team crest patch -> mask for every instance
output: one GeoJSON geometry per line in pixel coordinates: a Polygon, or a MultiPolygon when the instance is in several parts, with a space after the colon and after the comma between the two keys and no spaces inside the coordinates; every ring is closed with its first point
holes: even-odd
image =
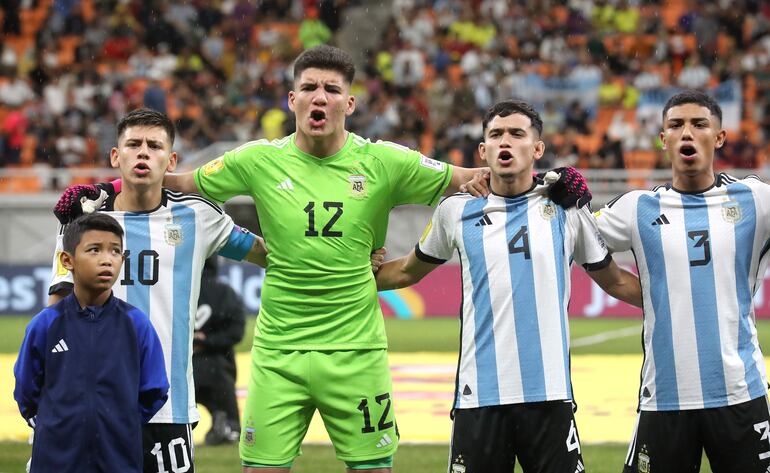
{"type": "Polygon", "coordinates": [[[466,468],[464,462],[463,456],[459,455],[452,463],[451,468],[451,472],[454,473],[464,473],[466,472],[466,468]]]}
{"type": "Polygon", "coordinates": [[[651,473],[650,464],[650,459],[647,453],[646,448],[643,447],[641,452],[638,455],[638,460],[637,464],[638,468],[638,473],[651,473]]]}
{"type": "Polygon", "coordinates": [[[731,200],[722,204],[722,210],[721,212],[723,220],[728,223],[736,223],[741,220],[742,216],[741,208],[739,203],[733,200],[731,200]]]}
{"type": "Polygon", "coordinates": [[[224,163],[223,156],[207,163],[203,168],[203,172],[204,176],[208,176],[212,174],[216,173],[220,171],[224,168],[224,163]]]}
{"type": "Polygon", "coordinates": [[[432,159],[425,156],[421,156],[420,165],[427,168],[440,172],[444,171],[445,167],[445,163],[443,162],[432,159]]]}
{"type": "Polygon", "coordinates": [[[555,204],[549,202],[541,204],[540,209],[540,213],[541,217],[545,220],[552,220],[556,215],[556,208],[555,204]]]}
{"type": "Polygon", "coordinates": [[[249,445],[254,445],[255,440],[254,435],[255,437],[255,429],[252,427],[245,427],[244,431],[243,440],[244,444],[249,445]]]}
{"type": "Polygon", "coordinates": [[[182,229],[181,225],[172,223],[166,225],[164,229],[164,234],[166,243],[172,246],[177,246],[183,242],[183,236],[182,229]]]}
{"type": "Polygon", "coordinates": [[[350,183],[351,197],[356,198],[363,198],[367,196],[366,176],[362,175],[352,175],[348,178],[350,183]]]}

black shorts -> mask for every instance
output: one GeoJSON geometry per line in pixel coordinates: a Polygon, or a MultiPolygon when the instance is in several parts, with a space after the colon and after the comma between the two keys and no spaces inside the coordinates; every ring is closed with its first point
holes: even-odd
{"type": "Polygon", "coordinates": [[[517,458],[524,473],[577,473],[585,471],[574,414],[572,401],[552,401],[548,402],[527,403],[455,410],[448,472],[453,473],[461,472],[512,473],[517,458]]]}
{"type": "Polygon", "coordinates": [[[765,473],[770,465],[770,415],[766,396],[743,403],[719,408],[672,411],[640,411],[634,433],[625,461],[624,473],[673,472],[696,472],[700,470],[702,454],[704,449],[713,473],[765,473]]]}
{"type": "Polygon", "coordinates": [[[193,424],[176,424],[148,423],[143,426],[143,473],[166,473],[170,472],[181,473],[194,473],[194,451],[192,435],[193,424]]]}

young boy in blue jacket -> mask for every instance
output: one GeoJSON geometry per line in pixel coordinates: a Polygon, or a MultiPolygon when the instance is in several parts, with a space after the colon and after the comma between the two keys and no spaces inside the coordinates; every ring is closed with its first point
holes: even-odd
{"type": "Polygon", "coordinates": [[[112,295],[112,287],[119,275],[123,260],[123,229],[112,216],[99,212],[83,216],[68,226],[63,237],[63,251],[60,258],[61,265],[73,273],[74,287],[72,294],[37,314],[29,323],[14,370],[16,381],[14,396],[21,413],[35,432],[30,471],[35,472],[142,472],[142,423],[146,423],[165,403],[169,386],[161,344],[147,316],[143,312],[112,295]]]}

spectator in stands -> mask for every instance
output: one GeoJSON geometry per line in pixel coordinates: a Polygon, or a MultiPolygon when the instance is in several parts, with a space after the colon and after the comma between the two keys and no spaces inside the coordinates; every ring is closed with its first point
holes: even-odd
{"type": "Polygon", "coordinates": [[[570,104],[565,116],[565,127],[573,129],[579,133],[586,135],[590,133],[589,124],[590,117],[588,111],[583,108],[578,100],[574,100],[570,104]]]}
{"type": "Polygon", "coordinates": [[[684,88],[693,89],[703,89],[708,85],[711,78],[710,70],[702,64],[698,55],[694,53],[689,57],[685,66],[681,71],[677,79],[677,85],[684,88]]]}
{"type": "Polygon", "coordinates": [[[8,81],[0,84],[0,104],[11,107],[19,107],[25,104],[27,101],[34,100],[36,97],[27,80],[19,75],[15,75],[8,81]]]}
{"type": "Polygon", "coordinates": [[[305,18],[300,25],[298,35],[304,49],[308,49],[318,45],[328,43],[332,36],[331,30],[318,17],[319,13],[317,8],[313,7],[308,9],[305,18]]]}
{"type": "Polygon", "coordinates": [[[23,109],[18,106],[13,106],[6,114],[2,121],[0,128],[0,140],[2,143],[2,159],[0,159],[0,167],[12,164],[19,164],[21,160],[21,154],[28,125],[28,122],[23,109]]]}

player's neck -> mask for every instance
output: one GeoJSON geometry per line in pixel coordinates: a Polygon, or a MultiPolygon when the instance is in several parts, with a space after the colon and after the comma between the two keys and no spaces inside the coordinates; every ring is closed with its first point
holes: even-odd
{"type": "Polygon", "coordinates": [[[133,212],[141,212],[154,210],[161,204],[162,188],[158,187],[153,189],[138,189],[124,182],[121,192],[116,196],[114,204],[115,210],[133,212]]]}
{"type": "Polygon", "coordinates": [[[505,178],[492,174],[490,178],[490,186],[493,193],[502,196],[516,196],[524,193],[530,190],[533,185],[532,175],[530,171],[529,173],[523,173],[513,176],[506,176],[505,178]]]}
{"type": "Polygon", "coordinates": [[[348,137],[348,131],[344,130],[340,133],[330,135],[323,137],[313,137],[303,134],[301,130],[297,130],[295,137],[295,145],[303,152],[318,158],[325,158],[334,155],[342,149],[346,142],[348,137]]]}
{"type": "Polygon", "coordinates": [[[90,306],[101,307],[106,303],[110,296],[112,291],[112,289],[93,291],[81,285],[75,284],[73,291],[80,307],[83,308],[90,306]]]}
{"type": "Polygon", "coordinates": [[[715,176],[712,169],[708,172],[700,173],[693,175],[688,175],[681,173],[674,173],[672,181],[672,185],[675,190],[683,192],[692,192],[705,191],[714,185],[715,181],[715,176]]]}

